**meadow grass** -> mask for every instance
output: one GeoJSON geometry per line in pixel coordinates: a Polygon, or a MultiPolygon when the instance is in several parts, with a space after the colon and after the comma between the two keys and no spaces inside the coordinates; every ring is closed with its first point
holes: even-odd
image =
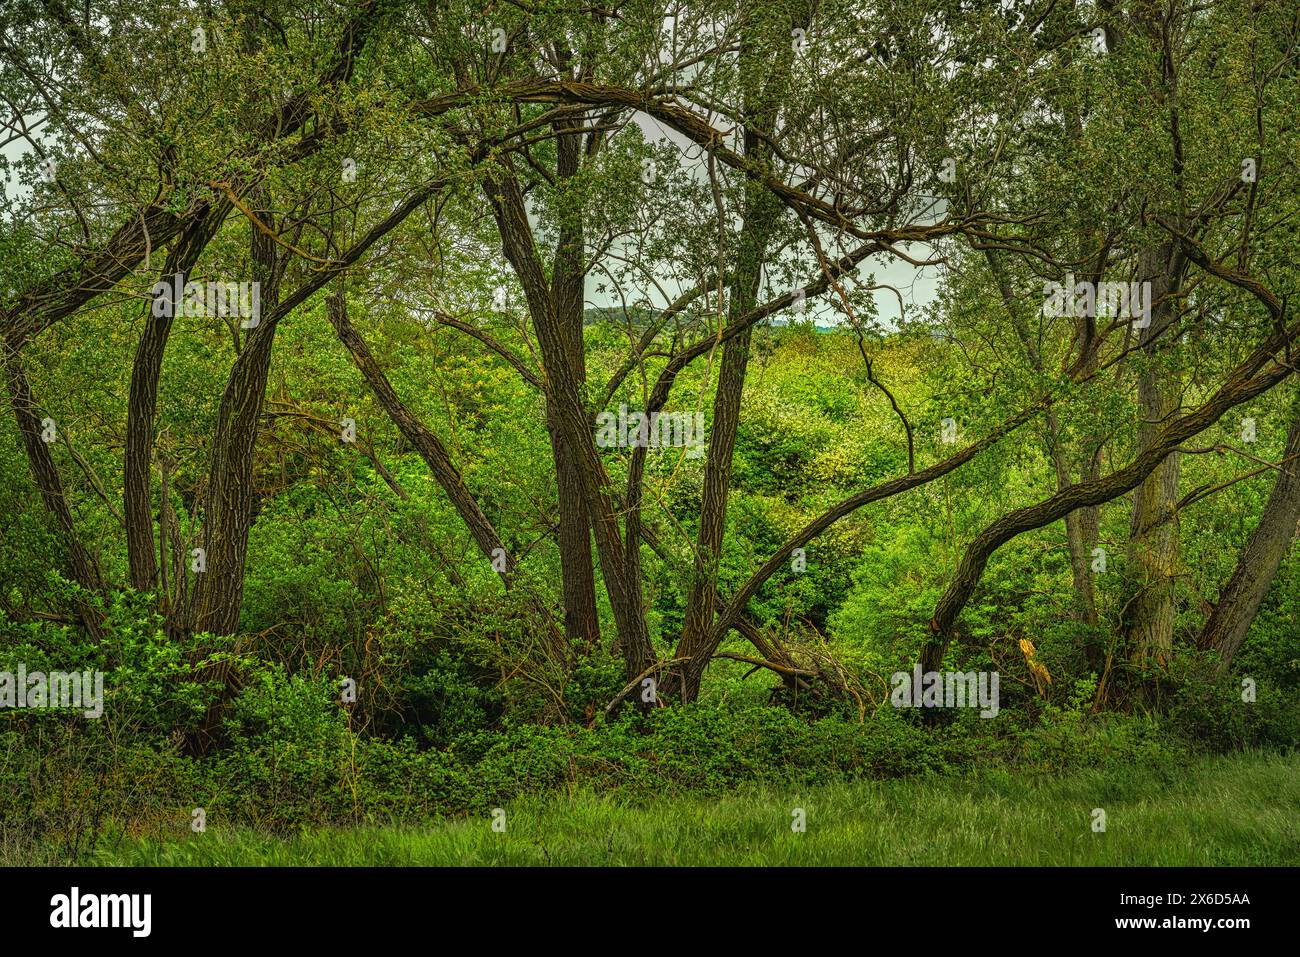
{"type": "Polygon", "coordinates": [[[488,808],[479,816],[433,822],[426,826],[370,826],[342,829],[316,829],[285,837],[225,826],[209,818],[207,832],[168,840],[122,836],[101,842],[87,863],[110,865],[301,865],[305,866],[518,865],[923,865],[1095,865],[1099,866],[1284,865],[1300,863],[1300,757],[1263,753],[1206,758],[1179,769],[1109,767],[1054,776],[997,770],[972,779],[943,776],[834,784],[799,793],[756,788],[720,798],[669,796],[633,805],[609,794],[544,795],[522,799],[505,807],[505,832],[493,831],[488,808]],[[806,812],[806,832],[792,831],[796,807],[806,812]],[[1092,830],[1095,808],[1106,811],[1105,833],[1092,830]]]}

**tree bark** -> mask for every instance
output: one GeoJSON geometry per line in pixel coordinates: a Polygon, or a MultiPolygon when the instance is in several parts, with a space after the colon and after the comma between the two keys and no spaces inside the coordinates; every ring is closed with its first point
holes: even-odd
{"type": "MultiPolygon", "coordinates": [[[[747,325],[743,332],[725,343],[718,375],[705,470],[691,586],[688,593],[682,631],[674,658],[687,659],[683,665],[666,675],[669,693],[689,702],[696,699],[705,668],[714,650],[711,639],[732,466],[746,375],[752,326],[747,325]]],[[[776,204],[766,190],[750,182],[746,188],[746,206],[738,262],[731,281],[728,308],[728,325],[737,323],[755,307],[765,252],[777,217],[776,204]]],[[[746,150],[757,152],[759,147],[757,135],[746,133],[746,150]]]]}
{"type": "MultiPolygon", "coordinates": [[[[582,399],[583,384],[577,377],[567,354],[567,340],[555,313],[544,271],[537,253],[523,199],[517,181],[502,160],[502,170],[483,183],[494,213],[505,253],[521,282],[537,335],[545,373],[546,396],[558,433],[573,453],[576,471],[595,534],[596,550],[616,625],[618,644],[629,681],[655,664],[656,658],[649,634],[640,582],[629,577],[624,543],[620,534],[615,491],[600,461],[593,430],[582,399]]],[[[638,547],[636,542],[628,542],[626,548],[638,547]]]]}
{"type": "MultiPolygon", "coordinates": [[[[129,391],[124,459],[124,484],[123,501],[130,580],[133,588],[144,591],[155,587],[159,558],[155,554],[152,500],[152,468],[158,388],[164,354],[174,321],[175,310],[183,306],[177,301],[161,316],[153,315],[152,302],[146,312],[145,326],[135,354],[129,391]]],[[[201,253],[231,208],[227,201],[216,209],[206,208],[190,222],[167,257],[160,280],[171,283],[178,275],[181,288],[201,253]]]]}
{"type": "MultiPolygon", "coordinates": [[[[1130,526],[1129,567],[1138,591],[1132,602],[1128,628],[1133,662],[1141,666],[1166,666],[1172,654],[1176,607],[1176,587],[1179,550],[1178,518],[1176,512],[1182,454],[1173,450],[1134,492],[1130,526]]],[[[1180,377],[1176,370],[1162,369],[1155,343],[1177,316],[1174,300],[1181,270],[1173,242],[1144,250],[1140,258],[1140,276],[1151,282],[1152,321],[1142,332],[1140,343],[1147,363],[1138,380],[1138,449],[1144,451],[1152,445],[1164,423],[1177,414],[1180,402],[1180,377]]]]}
{"type": "MultiPolygon", "coordinates": [[[[555,465],[558,507],[558,545],[560,554],[566,638],[574,646],[590,654],[600,646],[599,618],[597,613],[590,516],[583,496],[576,456],[564,438],[555,408],[547,401],[547,420],[555,465]]],[[[572,203],[560,216],[550,294],[555,320],[565,345],[564,353],[574,379],[580,383],[586,382],[584,327],[585,285],[585,233],[582,208],[572,203]]],[[[557,131],[567,131],[557,138],[557,179],[561,184],[579,174],[582,155],[582,118],[572,117],[552,124],[557,131]]]]}
{"type": "MultiPolygon", "coordinates": [[[[1145,480],[1178,445],[1214,424],[1226,411],[1259,395],[1283,381],[1294,370],[1288,365],[1274,361],[1277,352],[1300,336],[1300,326],[1294,324],[1276,331],[1237,367],[1211,399],[1193,411],[1176,417],[1164,427],[1154,441],[1127,466],[1096,480],[1075,485],[1033,505],[1011,511],[986,527],[968,546],[950,586],[938,602],[929,625],[931,636],[920,657],[924,670],[939,670],[957,618],[983,575],[988,559],[1001,545],[1020,534],[1056,521],[1075,509],[1099,505],[1124,495],[1145,480]]],[[[1266,291],[1257,287],[1261,299],[1273,309],[1278,307],[1266,291]]]]}
{"type": "MultiPolygon", "coordinates": [[[[719,574],[733,461],[748,361],[752,326],[746,323],[742,332],[724,344],[714,400],[690,588],[687,597],[682,630],[674,657],[685,662],[665,674],[666,695],[688,702],[697,699],[703,674],[717,647],[714,627],[719,574]]],[[[792,26],[791,11],[779,10],[756,15],[742,33],[740,56],[742,76],[750,78],[742,90],[743,112],[747,119],[742,141],[744,160],[752,168],[767,169],[771,153],[763,138],[776,130],[794,53],[788,41],[776,45],[779,54],[771,59],[769,42],[773,33],[785,40],[792,26]]],[[[756,305],[765,258],[781,213],[780,201],[765,185],[746,179],[735,266],[729,271],[727,325],[740,324],[756,305]]]]}
{"type": "Polygon", "coordinates": [[[1218,603],[1200,633],[1198,647],[1215,649],[1219,656],[1215,671],[1221,675],[1228,670],[1275,578],[1278,570],[1296,534],[1300,515],[1300,390],[1294,402],[1281,469],[1272,492],[1256,527],[1231,576],[1222,590],[1218,603]]]}
{"type": "Polygon", "coordinates": [[[103,613],[95,603],[104,590],[104,578],[96,558],[86,547],[79,536],[64,487],[51,451],[51,444],[43,439],[41,418],[37,413],[28,381],[16,350],[6,349],[5,362],[11,405],[26,454],[30,471],[47,511],[53,519],[66,552],[67,567],[71,579],[84,593],[75,603],[78,616],[89,635],[98,642],[103,636],[103,613]]]}
{"type": "MultiPolygon", "coordinates": [[[[233,366],[219,408],[210,461],[208,485],[204,501],[202,541],[207,569],[198,575],[195,589],[193,628],[217,635],[232,635],[238,627],[244,585],[247,544],[253,518],[253,469],[255,444],[259,428],[277,323],[261,321],[251,331],[233,366]]],[[[274,239],[254,229],[252,241],[253,280],[259,283],[262,313],[276,311],[284,262],[274,239]]],[[[262,210],[258,218],[274,227],[272,213],[262,210]]]]}

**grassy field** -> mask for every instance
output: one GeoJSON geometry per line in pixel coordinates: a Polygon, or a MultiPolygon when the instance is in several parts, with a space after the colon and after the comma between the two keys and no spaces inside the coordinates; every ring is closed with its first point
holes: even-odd
{"type": "Polygon", "coordinates": [[[549,796],[519,801],[505,808],[505,831],[493,831],[491,815],[433,823],[426,827],[380,827],[310,831],[289,838],[227,828],[210,819],[207,832],[169,841],[125,837],[102,841],[89,862],[107,865],[948,865],[1300,865],[1300,757],[1250,754],[1206,759],[1181,770],[1111,769],[1058,777],[1000,772],[975,781],[943,777],[848,783],[801,794],[757,791],[716,799],[666,798],[638,807],[601,795],[549,796]],[[1092,830],[1094,808],[1107,813],[1104,834],[1092,830]],[[806,831],[793,832],[794,808],[806,811],[806,831]]]}

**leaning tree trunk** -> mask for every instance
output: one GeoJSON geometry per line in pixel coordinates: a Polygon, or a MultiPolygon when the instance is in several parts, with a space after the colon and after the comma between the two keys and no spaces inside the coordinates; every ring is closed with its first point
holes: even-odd
{"type": "Polygon", "coordinates": [[[103,614],[94,602],[104,589],[104,577],[95,556],[86,548],[77,531],[69,503],[48,442],[44,439],[42,422],[36,411],[29,384],[22,366],[22,361],[16,350],[6,346],[5,361],[11,405],[26,453],[30,470],[47,511],[54,520],[67,555],[67,566],[71,579],[83,592],[75,602],[76,611],[88,634],[97,641],[103,637],[103,614]]]}
{"type": "Polygon", "coordinates": [[[1294,325],[1277,330],[1233,371],[1231,378],[1210,399],[1193,411],[1175,417],[1148,446],[1127,465],[1095,480],[1075,485],[1033,505],[1013,510],[986,526],[967,546],[953,579],[936,606],[929,625],[931,635],[920,657],[924,670],[938,670],[954,631],[955,623],[980,582],[989,559],[998,548],[1024,532],[1043,527],[1077,509],[1105,504],[1133,490],[1149,477],[1179,444],[1215,424],[1229,410],[1260,395],[1294,373],[1289,365],[1273,361],[1280,349],[1300,335],[1300,326],[1294,325]]]}
{"type": "MultiPolygon", "coordinates": [[[[499,558],[504,559],[503,584],[509,588],[517,570],[517,559],[509,552],[494,525],[485,515],[442,442],[403,403],[359,332],[348,318],[346,303],[342,293],[333,293],[326,300],[327,315],[340,340],[348,350],[382,408],[420,455],[468,528],[483,557],[483,562],[494,562],[499,558]]],[[[525,602],[545,628],[548,653],[558,662],[567,663],[567,646],[544,605],[530,596],[525,602]]]]}
{"type": "Polygon", "coordinates": [[[1275,578],[1277,572],[1295,536],[1300,518],[1300,391],[1297,391],[1280,473],[1259,522],[1198,639],[1200,648],[1214,648],[1220,656],[1215,671],[1221,675],[1229,668],[1275,578]]]}

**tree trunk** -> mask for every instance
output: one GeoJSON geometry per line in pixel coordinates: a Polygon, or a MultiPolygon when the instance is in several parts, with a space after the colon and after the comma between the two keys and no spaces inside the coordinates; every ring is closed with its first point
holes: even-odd
{"type": "MultiPolygon", "coordinates": [[[[1131,605],[1128,632],[1132,645],[1131,657],[1136,664],[1163,667],[1171,658],[1176,610],[1176,580],[1179,552],[1178,518],[1176,512],[1182,454],[1173,450],[1134,492],[1130,529],[1129,558],[1130,573],[1139,589],[1131,605]]],[[[1177,414],[1180,401],[1180,377],[1176,371],[1161,369],[1155,340],[1177,317],[1173,301],[1178,271],[1171,242],[1142,251],[1139,274],[1151,282],[1151,323],[1142,332],[1141,343],[1148,367],[1142,370],[1138,384],[1138,449],[1145,452],[1168,419],[1177,414]]]]}
{"type": "Polygon", "coordinates": [[[565,441],[556,415],[548,401],[548,427],[556,473],[558,544],[560,562],[565,635],[569,644],[589,655],[600,646],[600,632],[595,593],[595,578],[589,518],[574,453],[565,441]]]}
{"type": "Polygon", "coordinates": [[[1219,675],[1228,670],[1264,599],[1295,536],[1300,516],[1300,391],[1297,391],[1280,473],[1257,526],[1221,594],[1219,601],[1200,634],[1197,644],[1202,648],[1215,648],[1219,654],[1216,670],[1219,675]]]}
{"type": "MultiPolygon", "coordinates": [[[[601,645],[596,599],[590,515],[583,497],[576,456],[565,440],[554,409],[548,400],[547,418],[555,465],[558,506],[558,543],[561,567],[566,636],[570,644],[590,654],[601,645]]],[[[570,203],[560,216],[550,294],[555,320],[565,345],[565,354],[571,373],[578,383],[586,382],[584,327],[585,285],[585,232],[581,205],[570,203]]],[[[567,131],[557,138],[557,180],[562,183],[577,175],[581,166],[583,118],[571,117],[554,123],[556,131],[567,131]]]]}
{"type": "MultiPolygon", "coordinates": [[[[558,435],[573,453],[578,479],[595,534],[596,550],[616,625],[619,649],[624,657],[625,672],[629,681],[653,666],[657,661],[649,635],[640,581],[629,576],[612,482],[601,464],[589,418],[582,400],[583,383],[579,380],[568,357],[568,340],[555,313],[544,271],[537,253],[522,195],[514,176],[506,169],[484,183],[506,254],[522,285],[537,335],[545,373],[546,396],[558,435]]],[[[633,541],[625,547],[639,547],[633,541]]]]}
{"type": "MultiPolygon", "coordinates": [[[[688,593],[682,631],[674,657],[688,659],[677,673],[677,686],[669,686],[669,693],[686,701],[695,701],[705,668],[715,649],[710,641],[716,605],[719,566],[725,529],[726,511],[752,331],[752,326],[725,344],[718,375],[708,447],[691,585],[688,593]]],[[[746,187],[747,207],[741,241],[740,258],[729,289],[728,322],[735,322],[751,310],[756,302],[764,254],[775,219],[775,210],[764,188],[751,184],[746,187]]],[[[756,149],[756,137],[749,136],[747,145],[756,149]]]]}
{"type": "Polygon", "coordinates": [[[42,421],[38,415],[20,357],[14,349],[6,349],[5,362],[12,410],[25,448],[30,471],[47,510],[54,520],[66,552],[67,565],[71,580],[82,589],[84,595],[75,602],[77,614],[91,637],[98,642],[103,636],[103,613],[94,602],[104,590],[104,579],[96,557],[86,548],[77,532],[68,499],[50,449],[52,443],[44,441],[42,421]]]}
{"type": "MultiPolygon", "coordinates": [[[[341,293],[333,293],[326,299],[327,315],[340,340],[348,350],[382,408],[420,455],[468,528],[486,562],[504,558],[503,582],[508,588],[515,575],[517,564],[492,523],[483,512],[446,449],[437,436],[413,415],[399,397],[373,355],[364,339],[349,320],[345,301],[341,293]]],[[[545,624],[548,634],[548,652],[560,662],[567,662],[567,645],[554,626],[549,613],[541,603],[529,601],[533,610],[545,624]]]]}
{"type": "MultiPolygon", "coordinates": [[[[667,695],[689,702],[697,698],[703,674],[723,636],[714,629],[719,572],[734,451],[744,389],[752,327],[725,343],[719,368],[708,447],[691,583],[687,598],[682,631],[674,657],[688,659],[668,676],[667,695]]],[[[760,45],[755,43],[768,29],[787,35],[792,24],[787,11],[766,13],[766,22],[754,22],[742,39],[741,59],[755,70],[756,83],[743,91],[744,111],[750,122],[742,138],[745,159],[760,167],[768,163],[768,150],[760,134],[774,131],[791,65],[789,43],[777,46],[783,55],[761,68],[756,59],[760,45]]],[[[762,185],[749,179],[744,188],[744,202],[735,265],[730,274],[727,324],[737,323],[756,306],[764,261],[781,212],[780,202],[762,185]]]]}
{"type": "MultiPolygon", "coordinates": [[[[244,585],[247,544],[252,522],[254,453],[260,422],[277,323],[262,321],[252,329],[233,366],[219,407],[204,505],[202,540],[207,568],[196,576],[193,628],[218,635],[232,635],[238,627],[244,585]]],[[[253,242],[254,278],[260,284],[261,313],[273,312],[278,304],[283,262],[273,239],[254,229],[253,242]]],[[[272,222],[269,212],[262,211],[263,222],[272,222]]]]}
{"type": "MultiPolygon", "coordinates": [[[[183,303],[175,301],[167,311],[169,315],[156,316],[150,307],[134,359],[128,401],[124,462],[124,486],[123,501],[130,580],[133,588],[142,591],[155,587],[158,568],[153,532],[152,483],[151,475],[158,388],[164,354],[173,324],[175,311],[183,303]]],[[[186,228],[167,258],[160,280],[183,286],[190,271],[231,207],[228,202],[217,209],[200,213],[186,228]]]]}

